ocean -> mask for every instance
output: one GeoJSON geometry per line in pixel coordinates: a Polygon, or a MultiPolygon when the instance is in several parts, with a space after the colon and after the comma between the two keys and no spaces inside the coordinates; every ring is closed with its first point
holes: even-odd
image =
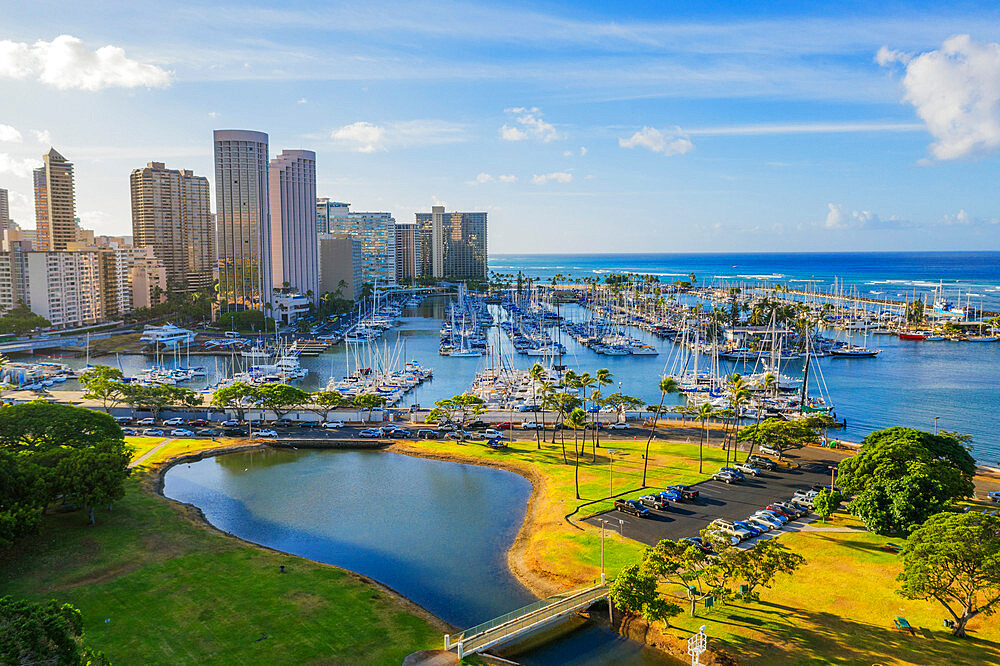
{"type": "MultiPolygon", "coordinates": [[[[546,279],[558,274],[575,278],[624,272],[658,275],[664,281],[683,278],[694,272],[699,283],[728,282],[779,284],[827,292],[836,280],[848,291],[855,286],[860,296],[903,300],[930,296],[939,285],[948,299],[992,311],[1000,311],[1000,252],[875,252],[871,253],[800,253],[491,255],[490,270],[546,279]]],[[[973,455],[983,464],[1000,466],[1000,343],[924,342],[903,341],[893,336],[870,336],[867,344],[884,350],[876,359],[822,358],[818,367],[839,417],[849,424],[841,436],[857,442],[871,431],[899,424],[931,431],[935,428],[971,434],[973,455]]],[[[653,400],[657,376],[668,369],[672,345],[666,343],[658,357],[600,357],[599,363],[614,366],[630,378],[625,391],[653,400]]],[[[789,375],[801,375],[801,361],[791,361],[782,369],[789,375]]],[[[727,372],[748,370],[728,362],[727,372]]],[[[570,309],[567,313],[575,317],[585,316],[570,309]]],[[[580,349],[580,355],[591,356],[590,350],[580,349]]]]}

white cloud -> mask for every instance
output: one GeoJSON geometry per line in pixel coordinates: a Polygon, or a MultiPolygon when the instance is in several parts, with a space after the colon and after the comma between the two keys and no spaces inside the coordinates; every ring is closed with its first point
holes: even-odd
{"type": "Polygon", "coordinates": [[[547,143],[556,140],[566,138],[553,125],[543,120],[541,111],[536,107],[515,107],[506,109],[505,112],[512,117],[513,126],[506,123],[500,128],[501,139],[508,141],[519,141],[531,138],[537,139],[547,143]]]}
{"type": "Polygon", "coordinates": [[[793,123],[737,125],[687,129],[684,134],[691,136],[744,136],[798,134],[812,134],[922,131],[925,127],[919,123],[877,122],[828,122],[826,123],[793,123]]]}
{"type": "Polygon", "coordinates": [[[9,125],[0,124],[0,142],[20,143],[23,139],[21,133],[15,128],[9,125]]]}
{"type": "Polygon", "coordinates": [[[829,229],[838,229],[847,227],[846,217],[843,211],[843,206],[838,204],[828,203],[828,212],[825,221],[825,227],[829,229]]]}
{"type": "Polygon", "coordinates": [[[581,146],[579,150],[579,153],[581,157],[586,156],[588,152],[588,151],[587,147],[581,146]]]}
{"type": "Polygon", "coordinates": [[[664,132],[652,127],[646,126],[628,138],[619,138],[619,146],[626,148],[642,147],[668,156],[678,154],[684,154],[693,150],[694,145],[679,127],[675,127],[664,132]]]}
{"type": "Polygon", "coordinates": [[[571,150],[567,150],[563,152],[563,157],[573,157],[577,155],[582,157],[586,155],[588,151],[586,147],[579,147],[579,153],[571,150]]]}
{"type": "Polygon", "coordinates": [[[51,145],[52,141],[50,132],[47,130],[30,130],[38,143],[43,144],[51,145]]]}
{"type": "Polygon", "coordinates": [[[221,115],[220,113],[215,111],[210,111],[212,112],[208,112],[208,116],[214,119],[220,117],[221,115]]]}
{"type": "Polygon", "coordinates": [[[893,63],[897,63],[907,64],[912,58],[912,54],[907,53],[897,50],[890,49],[884,45],[877,51],[874,61],[881,66],[887,66],[893,63]]]}
{"type": "Polygon", "coordinates": [[[518,181],[518,176],[511,174],[502,174],[497,177],[501,182],[508,183],[514,183],[518,181]]]}
{"type": "Polygon", "coordinates": [[[476,181],[481,184],[485,184],[494,180],[493,176],[487,173],[481,171],[476,177],[476,181]]]}
{"type": "Polygon", "coordinates": [[[333,140],[351,151],[369,153],[396,148],[409,148],[431,145],[463,142],[469,139],[468,128],[464,125],[437,120],[415,120],[389,123],[379,125],[366,121],[359,121],[333,130],[330,135],[333,140]]]}
{"type": "Polygon", "coordinates": [[[532,176],[532,183],[536,185],[543,185],[549,182],[568,183],[573,180],[573,174],[566,172],[551,172],[553,173],[541,174],[536,174],[532,176]]]}
{"type": "Polygon", "coordinates": [[[823,224],[825,228],[833,230],[841,230],[850,228],[861,229],[891,229],[908,228],[918,226],[910,221],[894,215],[884,218],[873,212],[865,210],[846,212],[841,204],[828,203],[828,212],[823,224]]]}
{"type": "Polygon", "coordinates": [[[38,167],[42,164],[40,160],[32,158],[21,159],[10,155],[6,153],[0,153],[0,174],[7,174],[19,177],[26,177],[30,176],[33,169],[38,167]]]}
{"type": "Polygon", "coordinates": [[[904,101],[911,103],[935,140],[930,147],[931,154],[938,160],[948,160],[988,153],[1000,147],[1000,44],[975,42],[967,35],[956,35],[944,41],[940,49],[923,53],[911,58],[907,54],[881,49],[875,59],[883,66],[896,62],[904,64],[906,72],[903,79],[904,101]]]}
{"type": "Polygon", "coordinates": [[[61,35],[49,42],[39,40],[32,45],[0,39],[0,77],[18,79],[33,77],[43,83],[62,90],[73,89],[95,91],[111,87],[164,87],[170,84],[170,74],[158,66],[139,62],[128,58],[122,48],[110,45],[104,46],[94,51],[89,50],[82,40],[69,35],[61,35]]]}
{"type": "Polygon", "coordinates": [[[297,104],[306,104],[308,103],[308,99],[304,97],[297,100],[297,104]]]}

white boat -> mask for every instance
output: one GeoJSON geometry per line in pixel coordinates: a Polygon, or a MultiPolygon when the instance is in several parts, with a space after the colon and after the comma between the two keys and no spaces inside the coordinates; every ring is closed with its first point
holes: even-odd
{"type": "Polygon", "coordinates": [[[145,326],[140,341],[158,346],[167,349],[173,349],[183,344],[188,344],[194,341],[196,337],[196,332],[181,328],[173,324],[168,323],[162,326],[153,326],[149,325],[145,326]]]}

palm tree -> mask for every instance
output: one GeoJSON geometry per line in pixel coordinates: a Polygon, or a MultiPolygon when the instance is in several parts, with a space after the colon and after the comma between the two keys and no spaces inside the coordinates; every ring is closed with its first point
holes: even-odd
{"type": "Polygon", "coordinates": [[[715,411],[714,407],[710,403],[706,402],[698,406],[697,415],[698,420],[702,422],[702,431],[699,443],[699,474],[703,473],[703,445],[707,439],[711,439],[707,424],[708,419],[714,415],[715,411]]]}
{"type": "MultiPolygon", "coordinates": [[[[559,417],[557,422],[564,422],[567,416],[574,408],[578,407],[579,402],[576,397],[564,392],[554,394],[553,398],[554,402],[554,408],[558,413],[559,417]]],[[[568,463],[565,452],[565,447],[564,430],[559,430],[563,453],[564,463],[568,463]]],[[[555,430],[553,436],[553,445],[555,442],[555,430]]]]}
{"type": "Polygon", "coordinates": [[[574,434],[575,464],[575,472],[574,470],[575,479],[576,499],[581,499],[579,489],[579,467],[580,447],[578,444],[578,428],[586,426],[587,416],[583,409],[576,407],[570,413],[564,422],[565,425],[573,428],[574,434]]]}
{"type": "MultiPolygon", "coordinates": [[[[606,403],[599,389],[594,389],[590,394],[591,404],[596,408],[595,415],[599,415],[601,409],[606,403]]],[[[593,449],[592,462],[596,462],[596,449],[598,445],[599,431],[600,433],[599,423],[595,417],[595,423],[594,432],[592,436],[593,449]]]]}
{"type": "Polygon", "coordinates": [[[681,389],[675,379],[671,377],[665,376],[661,378],[658,388],[661,390],[661,398],[655,414],[654,413],[653,422],[648,436],[645,450],[642,485],[646,487],[647,471],[650,445],[662,408],[666,393],[677,393],[681,389]]]}
{"type": "MultiPolygon", "coordinates": [[[[597,382],[599,388],[613,384],[613,374],[606,368],[601,368],[596,371],[595,375],[597,382]]],[[[595,448],[599,446],[599,429],[595,429],[595,448]]],[[[599,418],[599,412],[598,412],[595,418],[599,418]]]]}
{"type": "MultiPolygon", "coordinates": [[[[537,395],[535,391],[535,383],[538,382],[544,384],[546,375],[545,370],[541,364],[536,362],[529,371],[529,375],[532,380],[532,396],[536,423],[538,419],[538,404],[537,395]]],[[[537,449],[540,450],[540,445],[542,430],[536,428],[536,441],[537,449]]],[[[543,411],[543,428],[544,426],[544,409],[543,411]]]]}
{"type": "MultiPolygon", "coordinates": [[[[743,405],[747,403],[750,399],[750,393],[748,389],[744,387],[740,387],[734,391],[730,398],[732,415],[732,424],[731,431],[727,433],[727,444],[731,444],[733,452],[733,461],[736,462],[736,438],[738,430],[740,411],[743,405]]],[[[729,465],[729,454],[730,446],[726,445],[726,464],[729,465]]]]}

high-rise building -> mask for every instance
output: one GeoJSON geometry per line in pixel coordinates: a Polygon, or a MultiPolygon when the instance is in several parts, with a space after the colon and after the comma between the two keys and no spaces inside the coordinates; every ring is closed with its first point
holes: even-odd
{"type": "Polygon", "coordinates": [[[362,262],[362,242],[355,237],[345,233],[319,234],[320,292],[336,294],[342,299],[357,300],[363,285],[361,270],[362,262]]]}
{"type": "MultiPolygon", "coordinates": [[[[347,212],[328,217],[330,233],[346,233],[358,239],[361,243],[362,256],[361,275],[362,283],[383,285],[394,284],[396,280],[396,242],[395,221],[391,213],[379,212],[347,212]]],[[[343,210],[347,210],[346,203],[343,210]]]]}
{"type": "Polygon", "coordinates": [[[78,240],[78,227],[75,214],[74,166],[53,148],[43,156],[43,166],[34,170],[33,175],[36,217],[37,241],[35,249],[45,251],[55,251],[65,249],[67,243],[78,240]]]}
{"type": "Polygon", "coordinates": [[[211,214],[209,185],[207,177],[194,175],[190,170],[167,169],[162,162],[149,162],[145,168],[133,170],[130,177],[133,239],[136,247],[151,248],[166,270],[167,284],[171,291],[191,292],[211,285],[216,262],[215,251],[215,231],[211,214]]]}
{"type": "Polygon", "coordinates": [[[26,253],[27,283],[31,310],[49,321],[53,327],[63,328],[89,325],[97,323],[103,319],[103,310],[100,262],[97,251],[35,251],[26,253]]]}
{"type": "Polygon", "coordinates": [[[30,297],[27,284],[27,253],[31,251],[31,243],[27,241],[13,240],[5,240],[0,251],[0,317],[18,304],[30,306],[30,297]]]}
{"type": "Polygon", "coordinates": [[[349,211],[349,203],[331,201],[329,198],[317,198],[317,232],[322,234],[331,233],[330,222],[331,217],[340,216],[346,216],[349,211]]]}
{"type": "Polygon", "coordinates": [[[420,269],[421,276],[443,279],[468,280],[485,280],[487,276],[487,212],[445,212],[444,206],[432,206],[432,213],[416,213],[416,223],[419,229],[420,269]]]}
{"type": "Polygon", "coordinates": [[[420,254],[419,243],[420,237],[417,225],[413,223],[397,223],[395,227],[396,233],[396,276],[397,282],[414,281],[420,276],[420,254]]]}
{"type": "Polygon", "coordinates": [[[214,135],[217,245],[218,249],[220,308],[222,312],[247,309],[263,310],[265,303],[270,303],[272,291],[272,265],[269,192],[268,137],[266,133],[244,130],[215,130],[214,135]]]}
{"type": "Polygon", "coordinates": [[[9,199],[8,190],[0,188],[0,234],[10,226],[11,221],[9,211],[9,199]]]}
{"type": "Polygon", "coordinates": [[[306,150],[285,150],[270,162],[269,186],[271,231],[272,282],[275,287],[286,287],[305,295],[316,303],[319,297],[319,262],[317,237],[316,172],[315,152],[306,150]]]}

